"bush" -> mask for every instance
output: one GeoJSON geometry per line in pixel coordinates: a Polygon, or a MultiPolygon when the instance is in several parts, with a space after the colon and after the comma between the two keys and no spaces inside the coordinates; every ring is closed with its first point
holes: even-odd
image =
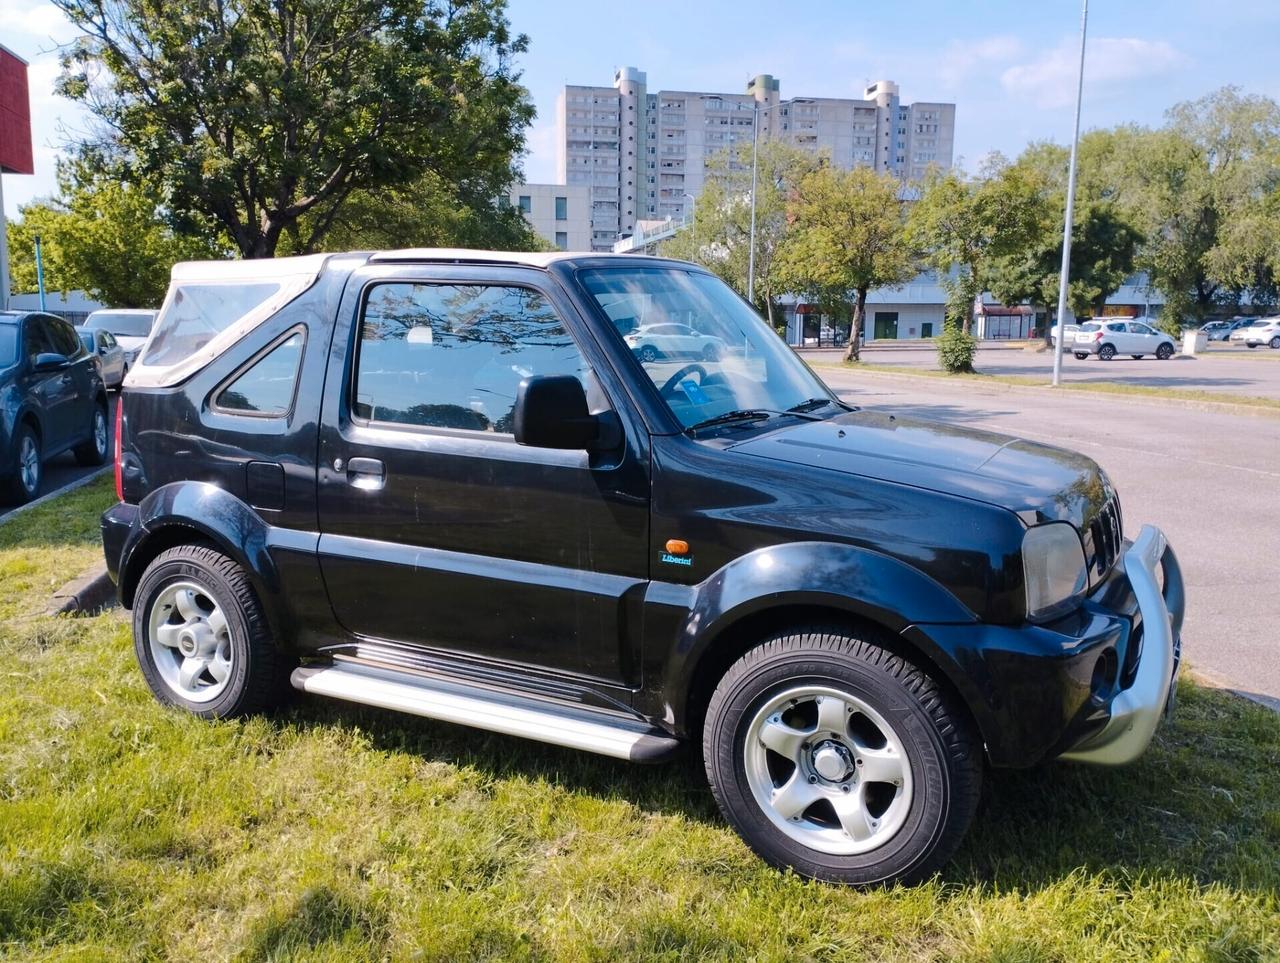
{"type": "Polygon", "coordinates": [[[977,340],[957,327],[947,326],[937,341],[937,347],[940,365],[947,373],[961,373],[974,371],[972,363],[977,344],[977,340]]]}

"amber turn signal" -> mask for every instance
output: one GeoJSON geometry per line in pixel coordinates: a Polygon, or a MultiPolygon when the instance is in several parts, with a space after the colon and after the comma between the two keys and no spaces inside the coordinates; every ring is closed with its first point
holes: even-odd
{"type": "Polygon", "coordinates": [[[686,541],[675,539],[669,539],[665,546],[667,553],[680,556],[686,555],[689,551],[689,547],[686,541]]]}

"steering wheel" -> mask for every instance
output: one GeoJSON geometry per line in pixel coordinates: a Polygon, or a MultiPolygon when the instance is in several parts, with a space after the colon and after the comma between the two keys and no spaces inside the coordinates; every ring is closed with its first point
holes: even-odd
{"type": "Polygon", "coordinates": [[[668,397],[679,383],[687,375],[695,372],[699,373],[702,379],[708,378],[708,371],[700,363],[692,363],[686,365],[678,370],[663,386],[660,390],[660,396],[664,398],[668,397]]]}

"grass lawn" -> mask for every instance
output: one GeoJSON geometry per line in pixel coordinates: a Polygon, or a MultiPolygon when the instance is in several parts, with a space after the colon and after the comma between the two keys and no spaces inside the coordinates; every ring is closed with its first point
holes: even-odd
{"type": "Polygon", "coordinates": [[[1280,958],[1280,718],[1243,700],[1183,683],[1178,718],[1138,766],[1118,772],[1054,764],[1032,772],[991,774],[971,838],[939,879],[917,888],[858,892],[800,880],[762,866],[716,815],[711,798],[691,766],[641,767],[374,710],[307,698],[271,716],[209,724],[161,707],[150,696],[135,665],[127,623],[119,612],[83,619],[35,616],[47,588],[76,573],[97,554],[96,514],[113,497],[102,483],[0,526],[0,952],[17,959],[622,960],[1260,960],[1280,958]]]}
{"type": "MultiPolygon", "coordinates": [[[[1134,395],[1199,402],[1207,402],[1236,405],[1270,410],[1280,413],[1280,399],[1263,396],[1252,396],[1193,389],[1174,388],[1118,382],[1081,382],[1061,381],[1058,390],[1125,395],[1134,395]]],[[[991,374],[978,371],[967,373],[950,373],[934,368],[894,365],[890,366],[878,365],[873,362],[862,361],[849,363],[835,362],[809,362],[810,366],[819,369],[855,370],[874,374],[901,375],[1035,387],[1049,387],[1049,379],[1020,375],[991,374]]]]}

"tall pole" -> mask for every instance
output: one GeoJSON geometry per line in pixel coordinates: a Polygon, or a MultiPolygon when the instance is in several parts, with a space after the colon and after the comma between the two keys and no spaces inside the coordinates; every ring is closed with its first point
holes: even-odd
{"type": "Polygon", "coordinates": [[[758,100],[753,107],[753,135],[752,174],[750,206],[749,253],[748,278],[748,302],[754,306],[754,274],[755,252],[756,216],[756,203],[758,168],[758,130],[760,111],[760,106],[758,100]]]}
{"type": "Polygon", "coordinates": [[[7,225],[4,211],[3,192],[3,175],[0,173],[0,310],[7,310],[10,294],[10,284],[9,261],[7,242],[7,225]]]}
{"type": "Polygon", "coordinates": [[[44,281],[43,277],[41,239],[39,235],[35,235],[35,260],[39,300],[39,307],[42,312],[46,310],[46,302],[44,281]]]}
{"type": "Polygon", "coordinates": [[[1071,248],[1077,169],[1077,152],[1079,136],[1087,31],[1088,0],[1083,0],[1081,21],[1078,77],[1073,136],[1070,158],[1063,233],[1063,249],[1061,265],[1057,314],[1058,336],[1055,340],[1052,386],[1060,385],[1065,336],[1065,321],[1067,306],[1069,279],[1069,263],[1071,248]]]}

